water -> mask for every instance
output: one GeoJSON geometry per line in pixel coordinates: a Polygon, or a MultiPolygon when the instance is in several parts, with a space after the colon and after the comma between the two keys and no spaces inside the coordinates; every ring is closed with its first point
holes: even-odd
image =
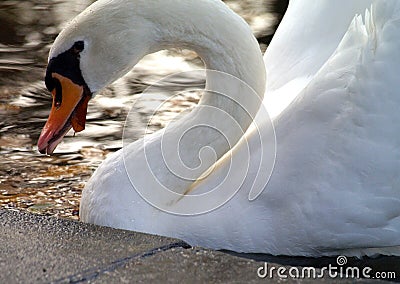
{"type": "MultiPolygon", "coordinates": [[[[138,103],[139,94],[150,85],[168,74],[202,68],[202,63],[195,53],[188,51],[164,51],[147,57],[130,73],[95,97],[89,105],[86,130],[74,136],[72,132],[67,135],[57,149],[55,155],[50,157],[39,154],[36,145],[41,130],[47,118],[51,105],[51,97],[45,88],[43,78],[48,52],[52,42],[67,21],[81,11],[92,2],[88,0],[64,1],[21,1],[2,0],[0,4],[0,81],[0,167],[0,207],[76,219],[78,218],[80,196],[85,183],[102,161],[111,153],[123,147],[121,137],[126,115],[133,104],[137,118],[137,139],[141,136],[149,118],[161,101],[169,96],[169,90],[173,89],[174,82],[163,81],[165,92],[152,96],[143,96],[138,103]]],[[[226,2],[250,23],[264,51],[274,29],[275,17],[269,4],[269,0],[232,1],[226,2]]],[[[194,107],[200,97],[197,93],[191,93],[175,98],[158,111],[150,126],[150,132],[164,127],[177,113],[194,107]]],[[[175,78],[180,83],[204,85],[204,76],[195,78],[182,76],[175,78]]]]}

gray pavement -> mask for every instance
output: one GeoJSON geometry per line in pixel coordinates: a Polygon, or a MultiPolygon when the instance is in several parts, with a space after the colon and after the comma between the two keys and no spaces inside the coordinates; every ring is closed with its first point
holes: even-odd
{"type": "MultiPolygon", "coordinates": [[[[192,248],[181,241],[168,238],[96,226],[68,220],[0,209],[0,283],[159,283],[239,283],[268,282],[272,279],[260,279],[257,275],[257,270],[264,262],[201,248],[192,248]]],[[[331,279],[325,278],[321,281],[328,283],[338,283],[338,279],[331,279]]],[[[283,281],[307,283],[321,280],[303,280],[283,281]]],[[[353,280],[346,280],[342,283],[354,283],[353,280]]],[[[284,265],[288,270],[292,266],[284,265]]],[[[274,281],[279,281],[275,276],[274,281]]]]}

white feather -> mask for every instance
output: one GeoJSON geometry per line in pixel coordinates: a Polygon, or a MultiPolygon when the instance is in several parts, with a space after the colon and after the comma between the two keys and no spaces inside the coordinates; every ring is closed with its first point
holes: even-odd
{"type": "MultiPolygon", "coordinates": [[[[230,168],[229,158],[249,162],[248,172],[238,193],[228,202],[214,211],[195,216],[182,216],[169,214],[150,205],[133,189],[131,182],[150,183],[143,174],[143,142],[139,141],[112,155],[99,168],[88,183],[83,194],[80,213],[82,221],[180,238],[193,245],[244,252],[313,256],[342,254],[359,256],[376,254],[399,255],[400,237],[400,97],[397,92],[400,69],[400,20],[400,2],[395,0],[366,1],[297,0],[290,2],[289,9],[265,56],[268,81],[264,104],[274,118],[272,127],[265,117],[265,112],[257,113],[256,122],[234,148],[219,161],[211,174],[202,180],[190,185],[191,192],[202,192],[217,185],[216,198],[224,198],[225,191],[235,183],[235,173],[241,171],[240,167],[230,168]],[[275,141],[277,146],[276,161],[272,175],[269,180],[270,164],[264,162],[275,157],[275,141]],[[222,179],[230,169],[234,175],[229,179],[222,179]],[[132,170],[135,181],[130,180],[126,172],[132,170]],[[124,162],[124,153],[128,153],[129,167],[124,162]],[[259,133],[264,144],[259,144],[259,133]]],[[[77,38],[94,38],[104,22],[118,33],[136,23],[142,26],[121,38],[116,48],[111,45],[97,54],[82,55],[83,78],[97,89],[116,79],[140,59],[145,52],[155,51],[148,44],[163,44],[168,47],[175,41],[198,50],[208,65],[240,77],[260,93],[265,79],[258,51],[254,51],[255,42],[244,22],[230,11],[219,1],[129,1],[100,1],[74,20],[72,27],[62,34],[52,51],[53,55],[62,52],[77,38]],[[94,68],[110,51],[117,59],[103,72],[94,68]],[[115,27],[108,17],[109,11],[126,15],[115,27]],[[166,30],[161,33],[165,37],[151,38],[154,28],[166,30]],[[139,51],[117,52],[133,46],[139,51]],[[148,39],[137,38],[145,32],[148,39]],[[155,10],[154,2],[162,8],[155,10]]],[[[157,175],[177,188],[186,189],[188,183],[170,176],[160,162],[157,175]]],[[[188,210],[195,205],[185,196],[178,201],[164,200],[173,211],[174,207],[188,210]]],[[[148,143],[156,145],[165,132],[159,132],[149,138],[148,143]]],[[[160,161],[160,153],[153,151],[148,158],[156,164],[160,161]]],[[[193,143],[203,136],[193,136],[193,143]]],[[[156,186],[149,186],[149,190],[159,190],[156,186]]],[[[246,129],[248,124],[240,119],[246,129]]]]}

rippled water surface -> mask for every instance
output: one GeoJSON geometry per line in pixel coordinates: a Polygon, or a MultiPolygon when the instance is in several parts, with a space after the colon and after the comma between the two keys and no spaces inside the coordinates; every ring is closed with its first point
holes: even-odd
{"type": "MultiPolygon", "coordinates": [[[[89,5],[92,1],[83,0],[75,1],[4,1],[0,1],[0,83],[0,170],[0,207],[12,209],[22,209],[41,214],[49,214],[78,219],[80,196],[85,183],[93,172],[108,154],[121,148],[122,144],[121,136],[126,115],[133,105],[137,118],[137,139],[141,136],[149,118],[160,103],[174,93],[177,84],[200,85],[204,84],[204,76],[200,75],[196,77],[181,74],[161,83],[165,92],[143,97],[139,95],[143,90],[168,74],[202,68],[202,62],[194,52],[170,50],[148,56],[129,74],[96,96],[89,105],[86,131],[77,134],[69,133],[58,147],[54,156],[45,156],[38,153],[36,145],[40,132],[47,118],[51,105],[51,95],[46,91],[42,80],[49,49],[54,39],[66,22],[89,5]]],[[[270,38],[275,20],[268,0],[226,1],[230,6],[250,23],[263,49],[270,38]]],[[[200,97],[197,93],[190,93],[172,98],[158,110],[151,122],[150,131],[154,131],[163,127],[178,113],[194,106],[200,97]]]]}

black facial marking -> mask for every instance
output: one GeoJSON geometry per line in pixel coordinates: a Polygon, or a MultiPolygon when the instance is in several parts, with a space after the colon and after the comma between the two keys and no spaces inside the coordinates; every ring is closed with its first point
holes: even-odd
{"type": "Polygon", "coordinates": [[[88,88],[83,78],[80,68],[80,52],[84,50],[84,41],[77,41],[70,49],[51,59],[48,64],[45,77],[45,83],[48,90],[53,91],[56,87],[56,101],[62,102],[62,95],[60,91],[62,87],[57,88],[59,83],[58,80],[52,77],[52,73],[57,73],[69,79],[76,84],[88,88]]]}
{"type": "Polygon", "coordinates": [[[82,41],[79,41],[75,42],[75,43],[73,47],[75,52],[78,53],[83,51],[84,49],[84,42],[82,41]]]}

